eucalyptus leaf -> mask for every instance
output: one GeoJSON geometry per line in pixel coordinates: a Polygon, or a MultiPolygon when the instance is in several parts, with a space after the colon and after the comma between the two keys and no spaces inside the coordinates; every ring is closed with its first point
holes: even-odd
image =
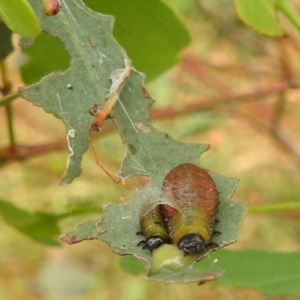
{"type": "MultiPolygon", "coordinates": [[[[212,272],[206,269],[199,271],[189,265],[180,270],[172,272],[165,270],[154,272],[151,268],[152,254],[136,245],[142,238],[135,233],[140,231],[139,220],[141,207],[148,198],[159,195],[165,175],[177,165],[184,163],[198,164],[200,155],[209,148],[206,144],[186,144],[176,141],[164,133],[157,131],[152,125],[150,119],[150,111],[153,101],[143,86],[144,76],[132,68],[128,57],[112,36],[112,18],[95,12],[85,7],[80,0],[66,1],[58,14],[49,18],[41,17],[40,22],[43,30],[57,37],[64,43],[71,58],[70,68],[63,73],[55,72],[45,77],[38,83],[21,89],[21,95],[63,121],[66,126],[69,151],[68,167],[62,179],[62,184],[67,184],[80,174],[82,157],[89,145],[89,131],[92,124],[97,125],[95,118],[88,113],[92,108],[116,101],[110,116],[116,127],[126,148],[126,152],[120,169],[116,176],[122,180],[138,174],[149,177],[151,184],[131,202],[123,205],[108,204],[103,207],[103,214],[100,220],[90,221],[80,225],[73,231],[60,238],[71,245],[84,240],[97,239],[106,242],[116,254],[131,255],[147,263],[148,279],[167,282],[203,282],[217,279],[223,272],[212,272]]],[[[222,231],[222,236],[212,238],[220,246],[214,246],[196,259],[202,259],[211,252],[234,242],[238,239],[246,205],[239,203],[234,203],[229,200],[237,184],[237,180],[210,172],[219,192],[220,204],[217,216],[220,222],[215,229],[222,231]]],[[[32,0],[32,4],[39,16],[43,15],[41,4],[32,0]]]]}
{"type": "Polygon", "coordinates": [[[128,272],[132,274],[136,274],[136,275],[144,272],[144,264],[139,260],[132,256],[123,256],[120,261],[120,265],[123,270],[128,272]]]}
{"type": "Polygon", "coordinates": [[[36,16],[32,8],[26,0],[13,0],[15,1],[7,0],[1,0],[0,7],[0,16],[6,24],[8,28],[14,32],[24,36],[31,37],[37,36],[39,34],[40,30],[39,24],[36,16]]]}
{"type": "Polygon", "coordinates": [[[160,0],[153,0],[149,1],[139,0],[133,0],[129,1],[125,0],[110,1],[102,0],[84,0],[85,4],[95,11],[106,14],[115,16],[115,23],[113,31],[115,37],[120,44],[126,51],[132,62],[134,67],[140,71],[144,72],[147,76],[146,81],[150,80],[156,77],[168,69],[179,61],[179,52],[190,43],[191,39],[188,31],[171,9],[160,0]]]}
{"type": "Polygon", "coordinates": [[[61,246],[56,237],[60,235],[60,230],[57,223],[58,219],[55,215],[48,213],[39,212],[31,213],[18,207],[13,204],[3,200],[0,200],[0,213],[4,221],[8,224],[13,227],[20,232],[28,236],[38,242],[46,245],[55,246],[61,246]]]}
{"type": "Polygon", "coordinates": [[[300,275],[299,271],[300,267],[300,252],[274,252],[267,250],[256,249],[235,251],[222,249],[222,250],[211,254],[207,260],[204,260],[196,264],[195,268],[200,269],[211,267],[214,261],[215,265],[213,269],[225,269],[226,271],[224,275],[218,280],[219,283],[233,286],[253,289],[261,293],[269,295],[298,295],[300,292],[300,275]]]}
{"type": "Polygon", "coordinates": [[[243,22],[253,29],[259,32],[259,33],[274,37],[275,36],[281,36],[284,34],[279,22],[278,21],[275,12],[275,8],[274,1],[266,0],[234,0],[235,7],[238,15],[243,22]]]}
{"type": "Polygon", "coordinates": [[[42,4],[38,1],[31,1],[39,19],[42,29],[46,32],[60,39],[64,44],[71,58],[71,64],[69,69],[63,73],[55,72],[43,78],[40,82],[20,90],[21,96],[28,99],[36,105],[41,107],[47,112],[52,114],[63,121],[66,127],[69,146],[71,150],[68,162],[68,167],[61,181],[63,185],[71,183],[74,178],[80,175],[82,158],[89,146],[89,129],[94,118],[87,112],[95,103],[103,105],[111,85],[110,77],[116,69],[123,69],[126,56],[124,52],[114,39],[112,35],[112,17],[98,14],[85,7],[80,0],[74,0],[65,3],[57,15],[49,17],[44,17],[42,4]]]}
{"type": "MultiPolygon", "coordinates": [[[[61,239],[70,244],[77,243],[85,240],[96,239],[104,241],[110,246],[112,250],[120,255],[132,255],[141,260],[147,263],[146,268],[148,272],[147,278],[151,280],[172,283],[203,282],[216,279],[224,273],[221,269],[216,272],[210,272],[210,266],[206,266],[200,270],[194,269],[190,264],[179,270],[170,272],[168,269],[163,269],[159,272],[151,270],[152,255],[150,251],[137,246],[143,237],[135,234],[140,230],[139,222],[141,207],[146,200],[158,192],[153,188],[149,187],[138,196],[133,202],[124,205],[108,204],[104,207],[102,219],[88,222],[81,224],[73,231],[64,235],[61,239]]],[[[209,249],[206,253],[202,255],[199,259],[206,257],[210,252],[215,251],[229,244],[236,242],[240,234],[241,227],[246,210],[244,203],[235,203],[229,200],[237,181],[211,172],[220,193],[220,204],[217,216],[220,222],[215,229],[222,232],[222,235],[213,237],[212,241],[218,243],[219,247],[209,249]]]]}

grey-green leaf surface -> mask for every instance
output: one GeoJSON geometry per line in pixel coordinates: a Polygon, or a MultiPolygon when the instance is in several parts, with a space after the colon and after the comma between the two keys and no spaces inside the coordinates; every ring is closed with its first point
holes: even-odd
{"type": "MultiPolygon", "coordinates": [[[[71,152],[68,168],[62,179],[62,184],[68,184],[81,173],[81,164],[82,156],[89,146],[88,132],[93,118],[88,113],[89,108],[96,103],[102,106],[107,95],[110,85],[110,75],[117,69],[124,68],[124,61],[126,57],[123,50],[116,42],[112,36],[112,17],[98,14],[83,6],[82,1],[70,1],[68,7],[66,3],[56,16],[46,17],[42,12],[41,4],[33,1],[32,5],[37,13],[42,29],[63,41],[72,59],[71,67],[65,73],[54,73],[44,78],[38,83],[22,90],[20,95],[37,105],[43,107],[45,111],[53,114],[65,123],[71,152]]],[[[130,76],[131,83],[137,86],[141,85],[142,77],[138,72],[135,76],[130,76]]],[[[119,107],[120,114],[121,118],[123,114],[123,109],[119,107]]],[[[127,172],[124,166],[123,171],[127,172]]],[[[120,120],[120,125],[124,121],[120,120]]]]}
{"type": "Polygon", "coordinates": [[[65,2],[58,15],[48,17],[43,14],[42,2],[36,1],[31,1],[39,19],[42,30],[58,38],[64,43],[71,58],[71,67],[63,73],[55,72],[43,78],[40,82],[20,90],[22,97],[28,99],[36,105],[41,107],[47,112],[52,114],[63,121],[66,127],[68,141],[71,152],[67,169],[62,179],[62,184],[71,183],[74,178],[80,175],[82,158],[89,145],[88,133],[93,118],[88,112],[89,108],[95,104],[103,105],[111,84],[110,77],[114,70],[123,68],[126,56],[121,48],[112,36],[112,17],[98,14],[89,9],[79,0],[65,2]]]}
{"type": "Polygon", "coordinates": [[[0,41],[1,39],[0,48],[0,61],[4,59],[13,51],[13,47],[11,39],[12,33],[12,31],[6,26],[4,22],[0,20],[0,41]]]}
{"type": "Polygon", "coordinates": [[[57,223],[58,219],[55,215],[47,213],[39,212],[31,213],[24,210],[4,200],[0,200],[0,213],[4,221],[8,224],[13,227],[20,232],[30,237],[36,241],[43,244],[50,246],[61,246],[57,239],[60,233],[60,229],[57,223]]]}
{"type": "MultiPolygon", "coordinates": [[[[56,72],[43,78],[40,82],[23,89],[20,94],[37,105],[43,107],[45,111],[51,113],[63,121],[66,126],[70,153],[66,172],[62,179],[63,184],[69,183],[80,174],[80,169],[82,157],[89,144],[88,132],[94,118],[87,112],[95,103],[102,106],[109,93],[112,86],[110,79],[112,75],[120,74],[119,70],[128,65],[128,58],[112,36],[112,18],[95,12],[86,8],[80,0],[65,2],[61,10],[57,15],[50,17],[43,16],[41,4],[32,0],[32,4],[37,12],[43,30],[61,39],[65,44],[71,58],[71,64],[69,69],[62,73],[56,72]]],[[[161,189],[162,183],[168,171],[183,163],[189,163],[198,164],[200,155],[207,150],[208,145],[179,143],[163,133],[157,131],[151,124],[149,112],[153,101],[143,87],[144,76],[132,69],[121,91],[116,104],[110,115],[117,128],[126,148],[126,153],[120,170],[117,175],[121,180],[138,174],[148,176],[152,183],[130,203],[123,205],[107,204],[103,209],[102,220],[90,221],[79,226],[72,232],[63,236],[62,240],[71,244],[90,239],[99,239],[109,244],[112,250],[121,255],[133,255],[146,263],[146,269],[150,268],[152,256],[148,250],[144,250],[136,244],[142,239],[135,234],[139,229],[140,206],[149,198],[159,194],[161,189]]],[[[235,242],[238,238],[245,210],[245,204],[234,203],[229,200],[237,184],[237,180],[210,172],[217,186],[220,196],[220,208],[218,214],[220,221],[216,229],[222,231],[222,237],[213,237],[215,241],[222,247],[235,242]]],[[[183,282],[215,280],[222,272],[213,273],[204,269],[200,271],[187,267],[175,272],[164,271],[153,274],[149,269],[149,279],[168,282],[183,282]]],[[[209,250],[206,254],[218,249],[215,247],[209,250]]]]}
{"type": "MultiPolygon", "coordinates": [[[[135,68],[147,74],[147,80],[153,79],[168,69],[179,60],[179,52],[190,43],[190,36],[186,28],[168,7],[159,0],[147,1],[134,0],[129,2],[125,0],[111,1],[94,1],[86,0],[85,3],[95,11],[115,16],[114,32],[114,36],[127,52],[132,61],[135,68]]],[[[32,46],[22,51],[29,56],[29,62],[24,65],[21,69],[22,78],[24,83],[29,84],[35,83],[45,76],[54,71],[59,71],[67,69],[70,59],[62,43],[57,39],[44,33],[38,36],[32,46]]]]}
{"type": "MultiPolygon", "coordinates": [[[[63,236],[62,240],[70,244],[77,243],[83,240],[97,239],[106,242],[111,248],[115,252],[121,255],[132,255],[141,260],[147,263],[145,268],[149,271],[147,278],[156,281],[162,281],[170,283],[195,282],[214,280],[224,273],[221,269],[216,272],[210,272],[210,266],[199,271],[195,270],[192,266],[188,266],[180,270],[174,271],[163,270],[160,272],[151,272],[151,264],[152,256],[149,250],[144,250],[136,245],[143,239],[135,233],[140,230],[139,221],[141,207],[146,200],[157,193],[154,187],[150,187],[144,191],[132,202],[124,205],[108,204],[104,207],[103,215],[101,220],[91,221],[80,225],[73,231],[63,236]]],[[[238,240],[245,211],[245,205],[241,203],[234,203],[228,199],[236,185],[236,180],[224,177],[218,174],[210,173],[215,181],[220,192],[220,205],[217,217],[220,221],[216,229],[222,232],[222,235],[214,237],[212,241],[218,243],[221,248],[238,240]]],[[[201,259],[206,256],[212,251],[218,250],[218,248],[213,248],[198,258],[201,259]]],[[[160,177],[158,173],[155,179],[158,181],[160,177]]]]}
{"type": "Polygon", "coordinates": [[[300,294],[300,271],[300,252],[294,252],[287,253],[279,252],[275,252],[264,250],[251,250],[235,251],[222,249],[224,250],[212,253],[207,260],[204,260],[196,264],[196,267],[201,269],[211,267],[212,269],[222,269],[226,270],[225,274],[218,280],[219,283],[239,287],[250,288],[267,295],[295,295],[300,294]],[[212,262],[217,260],[214,267],[212,267],[212,262]]]}
{"type": "Polygon", "coordinates": [[[275,12],[275,8],[274,1],[266,0],[234,0],[235,7],[238,15],[243,22],[253,29],[259,32],[259,33],[274,37],[275,36],[281,36],[284,34],[278,21],[275,12]]]}
{"type": "Polygon", "coordinates": [[[156,77],[179,61],[179,52],[190,43],[191,38],[188,31],[178,18],[177,18],[172,10],[159,0],[143,1],[145,0],[116,0],[112,1],[100,0],[96,1],[92,0],[84,0],[85,3],[94,10],[106,14],[115,16],[115,23],[113,32],[115,37],[125,50],[132,61],[135,68],[140,71],[144,72],[147,76],[146,80],[150,80],[156,77]]]}

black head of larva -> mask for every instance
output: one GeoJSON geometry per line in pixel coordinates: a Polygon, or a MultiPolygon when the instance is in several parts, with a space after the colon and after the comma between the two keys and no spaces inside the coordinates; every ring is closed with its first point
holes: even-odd
{"type": "Polygon", "coordinates": [[[143,249],[150,249],[148,250],[152,251],[156,249],[166,242],[162,237],[158,235],[154,235],[138,243],[138,246],[143,246],[143,249]]]}
{"type": "Polygon", "coordinates": [[[192,234],[188,234],[182,237],[178,243],[178,248],[182,250],[183,250],[184,254],[187,255],[195,255],[205,250],[206,243],[205,241],[200,235],[191,233],[192,234]]]}

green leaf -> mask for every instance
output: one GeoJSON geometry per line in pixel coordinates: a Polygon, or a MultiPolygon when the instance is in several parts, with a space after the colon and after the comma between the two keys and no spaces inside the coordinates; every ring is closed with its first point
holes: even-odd
{"type": "Polygon", "coordinates": [[[130,0],[132,1],[122,0],[112,1],[100,0],[96,1],[92,0],[84,0],[85,4],[95,11],[115,16],[115,23],[113,32],[116,39],[126,51],[136,69],[143,72],[147,75],[147,81],[156,77],[179,61],[178,53],[189,44],[191,39],[189,33],[186,28],[176,16],[172,10],[159,0],[143,1],[145,0],[130,0]]]}
{"type": "Polygon", "coordinates": [[[238,251],[223,250],[213,253],[209,256],[210,260],[204,260],[196,264],[196,268],[211,267],[212,261],[217,259],[216,268],[226,269],[225,274],[217,281],[220,283],[239,287],[250,288],[267,295],[296,295],[300,293],[300,271],[300,252],[294,252],[288,253],[265,251],[267,250],[250,250],[238,251]]]}
{"type": "Polygon", "coordinates": [[[8,28],[9,28],[14,32],[24,36],[33,37],[38,35],[40,31],[39,24],[36,16],[33,10],[26,0],[1,0],[0,7],[0,16],[6,24],[8,28]]]}
{"type": "Polygon", "coordinates": [[[284,34],[278,21],[275,12],[274,2],[271,0],[234,0],[235,5],[237,13],[241,20],[250,27],[255,30],[262,34],[274,37],[275,36],[281,36],[284,34]]]}
{"type": "MultiPolygon", "coordinates": [[[[192,163],[197,165],[201,154],[208,149],[208,145],[184,144],[174,140],[164,133],[159,132],[151,125],[149,111],[153,101],[143,87],[143,76],[131,68],[129,60],[123,50],[112,37],[112,18],[94,12],[86,8],[80,0],[73,0],[64,5],[58,14],[49,18],[41,18],[40,22],[43,30],[57,37],[63,41],[71,58],[70,68],[63,73],[56,72],[43,78],[40,82],[21,90],[21,95],[51,113],[63,121],[66,126],[70,152],[67,169],[62,179],[62,184],[70,183],[81,171],[80,166],[83,154],[89,146],[89,130],[94,118],[87,111],[96,104],[102,106],[112,99],[118,100],[110,114],[120,134],[126,148],[126,154],[117,177],[123,180],[138,174],[148,176],[152,183],[132,202],[125,205],[108,204],[103,209],[103,219],[84,223],[72,232],[63,236],[62,240],[70,244],[77,243],[83,240],[98,239],[108,243],[112,250],[121,255],[132,255],[147,263],[147,268],[150,269],[152,257],[150,251],[142,249],[136,245],[142,239],[135,234],[139,229],[139,218],[141,206],[149,197],[160,193],[162,184],[167,172],[182,163],[192,163]]],[[[220,193],[220,205],[217,217],[221,220],[216,229],[222,231],[222,237],[213,238],[222,247],[237,241],[245,210],[245,204],[234,203],[229,200],[237,183],[236,179],[229,178],[210,172],[220,193]]],[[[169,282],[183,282],[215,280],[223,272],[211,272],[205,269],[200,272],[188,266],[175,272],[164,271],[154,273],[149,270],[148,279],[169,282]]],[[[32,4],[37,12],[41,10],[40,3],[32,0],[32,4]]],[[[217,249],[215,246],[199,259],[217,249]]]]}
{"type": "Polygon", "coordinates": [[[41,33],[34,41],[34,43],[29,47],[22,50],[22,52],[28,55],[29,60],[25,65],[21,67],[21,74],[24,84],[31,84],[39,81],[43,77],[55,71],[64,71],[69,67],[70,63],[70,57],[67,52],[62,42],[57,38],[45,33],[41,33]]]}
{"type": "Polygon", "coordinates": [[[45,77],[38,83],[21,90],[21,96],[28,99],[36,105],[41,107],[47,112],[52,114],[63,121],[67,129],[67,137],[69,144],[69,149],[72,149],[69,159],[68,167],[62,179],[62,184],[68,184],[81,173],[81,163],[83,155],[89,147],[89,129],[94,118],[87,112],[96,103],[103,106],[111,85],[110,77],[116,69],[123,68],[126,57],[123,51],[112,36],[112,17],[98,14],[88,9],[78,0],[70,1],[69,5],[65,4],[57,15],[45,18],[42,13],[42,4],[38,1],[31,1],[35,10],[40,12],[38,16],[42,29],[63,41],[71,59],[71,67],[63,73],[55,72],[45,77]]]}
{"type": "MultiPolygon", "coordinates": [[[[133,202],[125,205],[118,205],[110,204],[105,206],[102,220],[82,224],[76,229],[63,237],[64,241],[70,243],[79,242],[83,240],[96,238],[104,241],[109,244],[113,251],[119,254],[124,255],[131,254],[140,259],[148,262],[148,269],[150,268],[152,257],[151,253],[136,246],[142,238],[135,234],[139,229],[139,215],[141,207],[145,200],[154,194],[155,196],[155,189],[150,187],[145,191],[133,202]]],[[[220,192],[220,199],[221,203],[217,217],[221,221],[215,229],[222,232],[221,236],[213,238],[213,242],[218,243],[221,248],[236,241],[239,235],[240,228],[245,210],[245,205],[240,203],[234,203],[228,200],[232,192],[236,185],[236,180],[223,177],[223,176],[212,173],[211,174],[215,181],[220,192]]],[[[202,268],[200,272],[189,267],[180,270],[171,272],[166,271],[158,272],[149,272],[148,278],[155,281],[176,282],[207,281],[217,279],[222,273],[222,271],[213,272],[209,271],[210,267],[206,268],[202,268]]],[[[150,164],[154,163],[155,168],[147,167],[152,171],[148,176],[152,177],[152,182],[156,182],[157,178],[163,179],[166,173],[159,174],[154,170],[164,170],[168,169],[161,160],[157,160],[157,164],[163,164],[161,169],[150,157],[143,161],[139,161],[141,165],[146,162],[150,164]]],[[[166,153],[172,153],[169,144],[178,143],[169,139],[168,142],[162,146],[167,147],[166,153]]],[[[159,144],[155,144],[156,150],[159,154],[163,152],[159,144]]],[[[180,144],[176,147],[180,154],[177,156],[181,157],[180,144]]],[[[186,145],[187,150],[192,145],[186,145]]],[[[173,157],[176,161],[179,157],[173,157]]],[[[160,135],[156,131],[155,135],[160,135]]],[[[132,148],[136,145],[132,143],[132,148]]],[[[150,152],[151,147],[147,148],[150,152]]]]}
{"type": "Polygon", "coordinates": [[[43,244],[53,246],[61,246],[57,238],[60,233],[60,230],[57,224],[58,220],[56,216],[51,214],[39,212],[32,214],[22,209],[17,207],[10,203],[2,200],[0,200],[0,213],[4,221],[8,224],[16,229],[20,232],[30,237],[36,241],[43,244]]]}
{"type": "Polygon", "coordinates": [[[1,21],[1,18],[0,20],[0,41],[1,39],[0,48],[0,61],[4,59],[13,51],[13,47],[11,39],[12,31],[8,29],[4,22],[1,21]]]}
{"type": "Polygon", "coordinates": [[[125,271],[129,273],[134,274],[136,275],[144,272],[144,264],[139,260],[132,256],[125,256],[121,258],[120,263],[121,268],[125,271]]]}
{"type": "MultiPolygon", "coordinates": [[[[133,255],[137,258],[148,263],[146,268],[149,270],[148,279],[172,283],[187,282],[194,282],[214,280],[224,273],[223,271],[211,272],[210,266],[206,266],[199,271],[188,266],[180,270],[170,272],[166,270],[151,272],[151,266],[152,256],[149,250],[145,250],[136,246],[142,238],[135,233],[140,231],[139,220],[141,207],[145,200],[157,193],[153,187],[150,187],[141,193],[136,200],[125,205],[108,204],[104,208],[104,212],[101,220],[92,221],[81,224],[73,231],[64,235],[61,239],[70,244],[77,243],[86,240],[97,239],[106,242],[111,248],[115,252],[121,255],[133,255]]],[[[236,242],[240,234],[240,230],[245,212],[246,208],[243,203],[234,203],[228,199],[231,195],[236,185],[236,180],[227,178],[218,174],[210,173],[214,180],[220,193],[220,204],[217,216],[220,222],[215,229],[221,231],[222,235],[213,237],[212,241],[218,243],[221,248],[229,244],[236,242]]],[[[218,249],[210,249],[202,258],[211,252],[218,249]]],[[[152,181],[156,181],[160,174],[156,174],[152,181]]],[[[185,145],[188,147],[192,145],[185,145]]]]}

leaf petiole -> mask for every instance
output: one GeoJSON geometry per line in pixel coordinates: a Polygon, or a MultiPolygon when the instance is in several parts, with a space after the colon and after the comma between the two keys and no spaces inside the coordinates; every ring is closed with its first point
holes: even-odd
{"type": "Polygon", "coordinates": [[[299,32],[300,30],[300,16],[290,4],[290,2],[286,0],[276,0],[275,3],[275,7],[285,15],[298,30],[299,32]]]}

